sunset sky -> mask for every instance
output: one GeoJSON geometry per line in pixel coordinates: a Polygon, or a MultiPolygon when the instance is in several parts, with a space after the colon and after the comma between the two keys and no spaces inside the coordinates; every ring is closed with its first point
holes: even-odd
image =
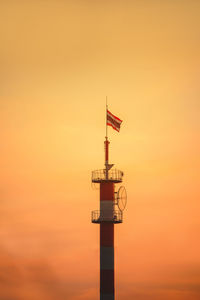
{"type": "Polygon", "coordinates": [[[99,300],[99,226],[91,223],[91,211],[99,208],[99,191],[91,188],[91,171],[104,167],[105,101],[107,95],[109,110],[123,120],[120,134],[109,127],[110,153],[110,162],[125,173],[123,185],[127,188],[128,202],[123,225],[115,225],[115,248],[116,300],[200,300],[200,82],[200,0],[107,0],[28,0],[0,0],[0,173],[0,300],[99,300]]]}

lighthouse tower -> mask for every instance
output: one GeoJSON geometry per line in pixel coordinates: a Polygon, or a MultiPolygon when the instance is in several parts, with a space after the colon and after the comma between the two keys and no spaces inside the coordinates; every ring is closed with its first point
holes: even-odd
{"type": "MultiPolygon", "coordinates": [[[[115,190],[115,185],[122,182],[123,172],[119,170],[113,168],[113,164],[109,164],[109,143],[107,135],[107,128],[106,131],[106,136],[104,144],[105,146],[105,168],[101,170],[96,170],[92,172],[92,182],[100,185],[100,209],[98,210],[92,211],[92,223],[100,224],[100,300],[115,300],[114,267],[114,225],[119,224],[123,222],[123,210],[126,204],[126,193],[125,188],[121,186],[117,193],[115,190]]],[[[109,112],[107,109],[107,117],[106,128],[109,124],[109,112]]],[[[112,116],[116,118],[113,114],[112,116]]]]}

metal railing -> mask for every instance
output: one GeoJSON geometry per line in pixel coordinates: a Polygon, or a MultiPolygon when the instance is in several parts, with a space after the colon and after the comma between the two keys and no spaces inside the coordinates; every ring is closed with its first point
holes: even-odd
{"type": "Polygon", "coordinates": [[[108,171],[108,176],[106,179],[106,170],[104,169],[100,169],[102,170],[96,170],[92,171],[92,182],[101,183],[99,182],[106,181],[118,182],[122,182],[123,172],[119,170],[115,169],[112,169],[108,171]]]}
{"type": "Polygon", "coordinates": [[[123,221],[123,213],[121,211],[117,210],[106,211],[94,210],[96,211],[92,211],[91,215],[91,219],[92,223],[110,222],[113,223],[122,223],[123,221]]]}

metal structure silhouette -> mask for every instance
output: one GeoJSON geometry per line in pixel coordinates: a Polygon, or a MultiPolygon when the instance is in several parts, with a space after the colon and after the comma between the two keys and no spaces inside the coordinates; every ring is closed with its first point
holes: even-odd
{"type": "Polygon", "coordinates": [[[123,222],[123,210],[126,205],[126,191],[124,187],[119,188],[118,192],[115,192],[115,185],[122,182],[123,172],[119,170],[113,168],[113,164],[109,164],[109,146],[110,142],[108,141],[107,132],[107,127],[106,130],[106,136],[104,144],[105,146],[105,168],[101,170],[96,170],[92,172],[92,183],[99,184],[100,186],[100,209],[98,210],[92,211],[92,223],[100,224],[100,300],[115,300],[115,286],[114,279],[115,281],[114,262],[114,225],[119,224],[123,222]]]}

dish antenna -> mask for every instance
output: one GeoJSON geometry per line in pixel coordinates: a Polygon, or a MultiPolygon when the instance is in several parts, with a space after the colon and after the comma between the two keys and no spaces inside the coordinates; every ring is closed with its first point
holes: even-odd
{"type": "Polygon", "coordinates": [[[124,186],[121,186],[118,191],[117,194],[116,201],[117,199],[116,203],[117,201],[116,205],[117,204],[120,211],[123,211],[125,209],[127,202],[127,195],[126,190],[124,186]]]}

